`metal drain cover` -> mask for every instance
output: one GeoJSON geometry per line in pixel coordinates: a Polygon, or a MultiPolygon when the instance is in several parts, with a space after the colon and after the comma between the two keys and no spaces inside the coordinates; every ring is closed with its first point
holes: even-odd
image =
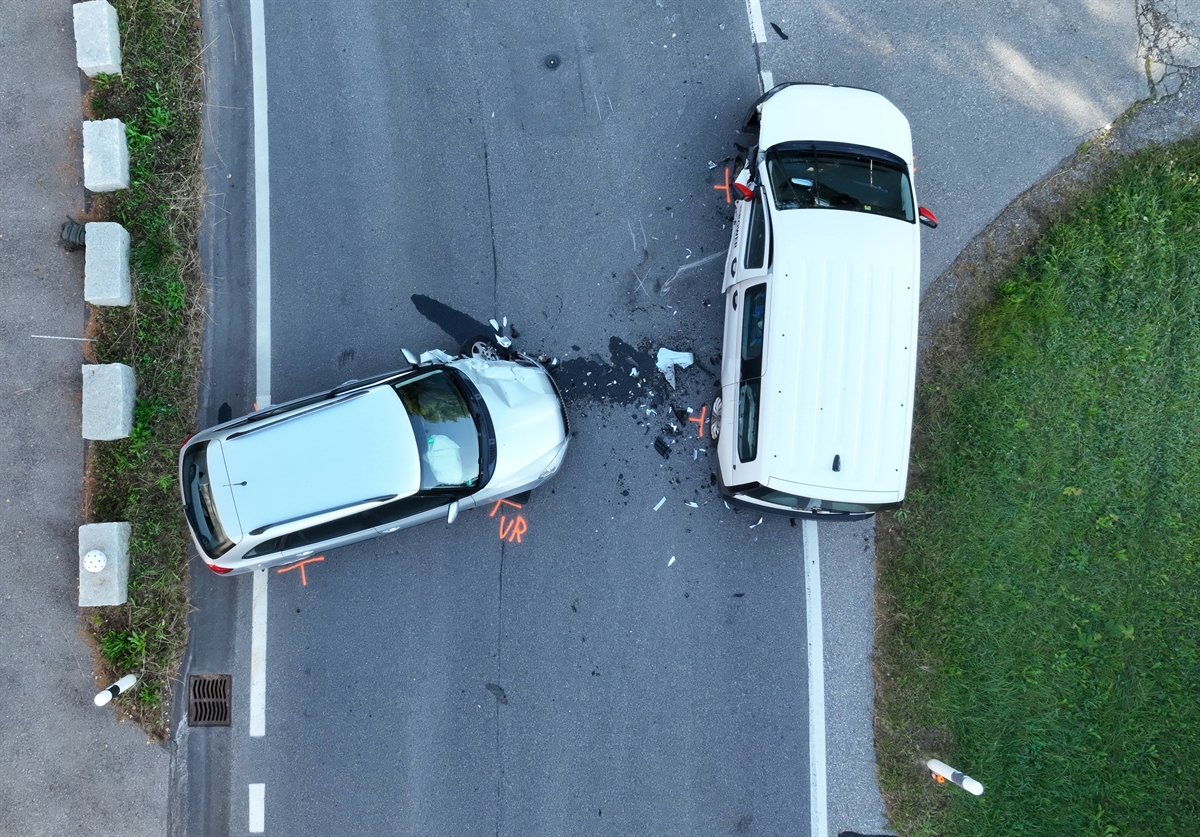
{"type": "Polygon", "coordinates": [[[231,675],[190,675],[188,685],[188,726],[231,726],[231,675]]]}

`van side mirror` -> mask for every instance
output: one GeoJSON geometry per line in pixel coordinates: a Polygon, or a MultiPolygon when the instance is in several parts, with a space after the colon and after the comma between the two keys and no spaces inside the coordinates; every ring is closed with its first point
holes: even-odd
{"type": "Polygon", "coordinates": [[[918,212],[920,223],[931,228],[937,228],[938,224],[938,221],[935,215],[928,209],[924,206],[920,207],[918,212]]]}
{"type": "Polygon", "coordinates": [[[459,508],[459,504],[457,500],[455,500],[449,506],[447,514],[447,525],[452,523],[457,519],[459,508]]]}
{"type": "Polygon", "coordinates": [[[408,363],[414,367],[418,365],[418,358],[411,351],[406,348],[402,348],[401,351],[403,356],[408,363]]]}
{"type": "Polygon", "coordinates": [[[735,182],[733,186],[737,193],[739,200],[746,201],[753,200],[755,193],[755,189],[751,188],[749,185],[735,182]]]}

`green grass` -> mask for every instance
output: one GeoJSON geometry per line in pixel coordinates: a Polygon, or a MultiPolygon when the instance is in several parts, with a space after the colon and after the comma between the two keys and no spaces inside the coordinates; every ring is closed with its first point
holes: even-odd
{"type": "Polygon", "coordinates": [[[913,485],[904,514],[887,524],[880,564],[877,735],[881,779],[892,819],[903,835],[1120,837],[1200,834],[1200,478],[1200,142],[1141,153],[1062,223],[1052,228],[971,325],[968,348],[920,385],[913,485]],[[980,780],[987,790],[981,798],[931,782],[921,766],[927,757],[940,758],[980,780]]]}
{"type": "Polygon", "coordinates": [[[203,287],[199,271],[196,238],[202,204],[200,101],[200,33],[197,0],[113,0],[119,14],[123,51],[122,74],[95,78],[88,97],[93,119],[119,118],[125,123],[131,161],[131,188],[97,197],[94,217],[121,222],[130,233],[134,302],[129,308],[93,308],[92,332],[97,363],[122,362],[134,367],[137,385],[134,430],[127,440],[91,443],[88,462],[88,517],[90,521],[129,521],[132,526],[129,602],[124,606],[94,609],[89,624],[99,650],[101,675],[114,678],[132,671],[141,677],[138,688],[118,698],[118,704],[141,723],[153,738],[167,735],[171,684],[186,644],[188,538],[180,508],[175,466],[180,443],[193,429],[203,318],[203,287]]]}

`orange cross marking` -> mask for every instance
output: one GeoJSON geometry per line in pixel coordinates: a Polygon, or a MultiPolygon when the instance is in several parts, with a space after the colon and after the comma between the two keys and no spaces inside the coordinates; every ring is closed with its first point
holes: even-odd
{"type": "Polygon", "coordinates": [[[496,501],[488,517],[494,517],[495,515],[502,505],[509,505],[519,509],[522,508],[522,505],[506,499],[501,499],[496,501]]]}
{"type": "Polygon", "coordinates": [[[704,424],[707,406],[703,404],[701,413],[698,418],[693,416],[688,418],[688,422],[694,422],[698,424],[698,438],[704,438],[704,424]]]}
{"type": "Polygon", "coordinates": [[[726,165],[724,176],[724,185],[718,184],[713,185],[714,190],[724,191],[727,204],[732,203],[730,190],[731,190],[729,179],[729,167],[726,165]]]}
{"type": "Polygon", "coordinates": [[[294,564],[278,569],[276,572],[281,574],[290,571],[294,569],[299,568],[301,572],[302,586],[306,586],[306,576],[304,566],[309,563],[323,561],[325,556],[318,556],[306,559],[294,564]]]}
{"type": "Polygon", "coordinates": [[[508,524],[506,516],[501,516],[499,536],[501,540],[506,540],[513,542],[521,543],[523,534],[527,531],[527,523],[522,515],[518,515],[508,524]]]}

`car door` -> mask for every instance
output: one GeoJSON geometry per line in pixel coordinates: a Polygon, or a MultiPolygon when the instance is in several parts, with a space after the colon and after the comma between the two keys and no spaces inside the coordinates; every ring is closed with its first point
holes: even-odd
{"type": "MultiPolygon", "coordinates": [[[[766,192],[751,181],[747,183],[755,190],[754,196],[748,200],[737,200],[731,242],[723,280],[722,290],[728,293],[730,288],[737,283],[766,275],[770,265],[770,222],[766,192]]],[[[738,177],[738,182],[749,178],[749,168],[738,177]]]]}
{"type": "Polygon", "coordinates": [[[374,532],[381,535],[388,534],[424,523],[446,518],[450,504],[458,498],[445,493],[435,494],[418,494],[388,503],[373,511],[374,532]]]}

